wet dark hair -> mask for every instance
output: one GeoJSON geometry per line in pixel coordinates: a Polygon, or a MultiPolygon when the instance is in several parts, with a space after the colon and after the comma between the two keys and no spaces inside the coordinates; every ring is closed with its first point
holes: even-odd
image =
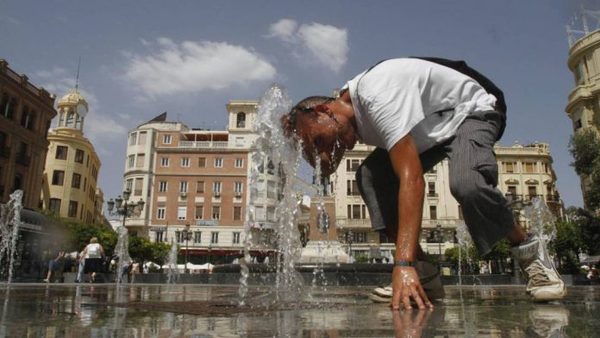
{"type": "Polygon", "coordinates": [[[283,130],[286,137],[292,136],[295,132],[297,127],[298,115],[312,115],[316,116],[316,112],[314,108],[317,106],[328,103],[336,99],[332,97],[322,96],[311,96],[302,100],[295,105],[288,114],[282,116],[281,121],[283,130]]]}

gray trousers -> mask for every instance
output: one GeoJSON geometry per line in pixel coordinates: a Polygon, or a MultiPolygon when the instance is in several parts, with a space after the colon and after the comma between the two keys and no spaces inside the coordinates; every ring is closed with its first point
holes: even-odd
{"type": "MultiPolygon", "coordinates": [[[[445,158],[449,159],[449,181],[451,193],[462,207],[465,222],[475,245],[481,254],[488,253],[496,242],[505,237],[515,226],[514,216],[505,197],[496,187],[498,183],[498,168],[493,148],[502,122],[499,114],[493,111],[470,116],[463,122],[454,138],[419,155],[424,173],[428,171],[445,158]]],[[[356,175],[359,190],[369,211],[373,229],[377,231],[385,231],[389,238],[395,241],[398,224],[398,197],[399,181],[392,168],[388,153],[385,149],[377,148],[359,166],[356,175]]]]}

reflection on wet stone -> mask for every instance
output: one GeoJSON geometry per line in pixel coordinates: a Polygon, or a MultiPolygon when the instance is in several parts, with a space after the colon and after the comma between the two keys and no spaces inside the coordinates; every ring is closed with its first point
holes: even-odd
{"type": "Polygon", "coordinates": [[[600,290],[592,287],[570,287],[567,298],[560,302],[545,304],[532,303],[525,294],[522,286],[447,286],[447,297],[432,310],[392,311],[384,304],[373,304],[368,299],[369,287],[328,287],[327,292],[312,294],[310,298],[286,302],[273,302],[271,287],[249,287],[246,306],[238,306],[237,286],[185,285],[133,285],[117,288],[113,285],[55,285],[47,286],[20,284],[0,287],[0,299],[5,306],[0,327],[0,337],[133,337],[342,337],[420,337],[439,336],[462,337],[466,336],[523,337],[578,337],[595,336],[600,328],[600,290]]]}

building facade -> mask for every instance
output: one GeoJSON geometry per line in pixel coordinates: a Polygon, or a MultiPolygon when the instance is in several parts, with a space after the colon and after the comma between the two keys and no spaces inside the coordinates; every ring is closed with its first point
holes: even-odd
{"type": "MultiPolygon", "coordinates": [[[[568,103],[565,110],[571,120],[574,133],[586,129],[594,130],[600,135],[600,29],[587,33],[572,44],[569,50],[568,66],[574,76],[575,87],[570,93],[568,97],[568,103]]],[[[588,177],[580,177],[581,181],[582,189],[584,193],[589,185],[592,184],[588,177]]]]}
{"type": "MultiPolygon", "coordinates": [[[[517,213],[534,197],[542,198],[557,217],[562,217],[563,207],[555,185],[556,177],[552,167],[552,159],[548,144],[538,143],[525,146],[516,144],[510,147],[496,145],[494,149],[496,153],[499,170],[499,188],[512,201],[517,213]]],[[[388,239],[371,230],[371,225],[367,208],[359,193],[355,175],[357,168],[374,148],[363,144],[357,144],[353,150],[347,152],[332,179],[334,195],[336,202],[336,214],[339,240],[350,247],[353,255],[371,255],[375,246],[383,257],[389,256],[394,248],[394,239],[388,239]]],[[[456,229],[459,224],[464,223],[461,207],[451,194],[449,186],[449,172],[448,161],[444,160],[424,174],[425,188],[420,244],[426,253],[440,255],[447,249],[454,247],[456,240],[456,229]]],[[[519,215],[520,221],[527,227],[525,219],[519,215]]]]}
{"type": "MultiPolygon", "coordinates": [[[[240,254],[244,244],[244,226],[247,222],[252,145],[257,136],[253,129],[257,106],[257,101],[233,100],[226,105],[228,116],[227,130],[207,130],[190,128],[183,124],[166,121],[166,115],[142,125],[130,131],[124,179],[124,189],[129,189],[135,202],[138,196],[147,202],[139,218],[127,218],[126,225],[131,233],[146,237],[155,242],[175,242],[186,248],[192,260],[199,262],[209,257],[216,259],[240,254]]],[[[257,227],[272,230],[275,213],[277,174],[273,163],[265,163],[257,183],[256,196],[252,203],[255,208],[257,227]]]]}
{"type": "Polygon", "coordinates": [[[98,186],[98,175],[101,163],[92,143],[85,137],[83,131],[85,118],[89,110],[88,103],[76,88],[58,100],[58,117],[56,127],[51,130],[48,135],[49,145],[45,165],[42,194],[43,208],[61,217],[90,224],[94,223],[103,224],[104,219],[102,210],[104,201],[102,192],[98,186]]]}
{"type": "Polygon", "coordinates": [[[27,75],[20,75],[10,68],[5,60],[0,59],[0,203],[6,203],[9,199],[9,195],[15,190],[19,189],[23,190],[23,207],[37,210],[40,206],[40,198],[39,193],[42,187],[42,178],[46,154],[48,147],[47,134],[52,118],[57,115],[54,106],[55,97],[42,88],[37,87],[28,81],[27,75]]]}

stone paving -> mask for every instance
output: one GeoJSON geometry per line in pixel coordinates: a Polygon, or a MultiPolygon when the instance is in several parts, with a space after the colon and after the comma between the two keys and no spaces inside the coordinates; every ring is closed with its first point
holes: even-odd
{"type": "Polygon", "coordinates": [[[567,298],[560,302],[536,304],[527,299],[522,286],[446,286],[447,297],[431,311],[392,311],[385,304],[374,304],[368,299],[369,287],[306,287],[299,300],[291,300],[289,294],[275,292],[273,287],[250,287],[245,306],[238,305],[237,287],[210,285],[172,285],[138,284],[117,287],[112,284],[14,284],[9,286],[0,284],[0,337],[138,337],[391,337],[597,337],[600,330],[600,287],[576,286],[569,288],[567,298]]]}

